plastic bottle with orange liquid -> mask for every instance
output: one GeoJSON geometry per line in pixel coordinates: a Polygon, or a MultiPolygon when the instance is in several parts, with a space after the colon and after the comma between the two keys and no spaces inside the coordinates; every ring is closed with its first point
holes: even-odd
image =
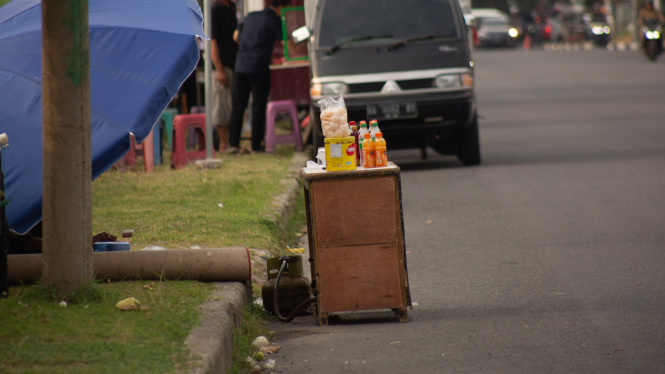
{"type": "Polygon", "coordinates": [[[374,139],[370,138],[371,135],[368,133],[364,134],[363,149],[364,156],[365,158],[363,166],[365,168],[372,168],[376,167],[375,148],[374,139]]]}
{"type": "Polygon", "coordinates": [[[388,160],[386,152],[387,148],[386,140],[382,136],[382,132],[376,132],[376,138],[374,143],[375,145],[375,149],[376,167],[383,167],[388,166],[388,160]]]}

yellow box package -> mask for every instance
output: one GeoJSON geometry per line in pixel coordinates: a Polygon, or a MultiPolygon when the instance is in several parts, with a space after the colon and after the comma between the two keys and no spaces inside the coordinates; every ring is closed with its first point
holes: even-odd
{"type": "Polygon", "coordinates": [[[354,137],[345,137],[341,138],[328,138],[324,139],[326,156],[326,171],[335,171],[356,170],[356,161],[355,154],[356,150],[354,137]]]}

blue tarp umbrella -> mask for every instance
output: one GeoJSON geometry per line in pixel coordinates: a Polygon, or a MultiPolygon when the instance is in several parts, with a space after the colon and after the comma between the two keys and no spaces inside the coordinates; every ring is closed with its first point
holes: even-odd
{"type": "MultiPolygon", "coordinates": [[[[111,166],[129,150],[131,132],[139,143],[143,141],[183,82],[195,68],[199,55],[195,36],[203,36],[201,11],[195,0],[89,0],[92,160],[93,178],[97,177],[111,166]]],[[[6,197],[13,200],[7,208],[7,219],[10,227],[20,233],[24,233],[41,220],[42,184],[41,0],[13,0],[0,8],[0,133],[7,132],[12,146],[3,151],[6,197]]]]}

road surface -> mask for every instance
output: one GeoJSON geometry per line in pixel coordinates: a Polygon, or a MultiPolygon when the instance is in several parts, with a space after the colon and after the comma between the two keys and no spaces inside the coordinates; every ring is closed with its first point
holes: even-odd
{"type": "Polygon", "coordinates": [[[418,150],[388,153],[402,169],[403,199],[412,301],[419,303],[409,313],[409,323],[396,323],[391,313],[345,314],[332,326],[318,327],[314,318],[299,318],[290,324],[273,323],[268,328],[277,332],[274,341],[283,349],[275,356],[277,373],[665,373],[665,58],[654,64],[637,52],[603,51],[554,52],[547,51],[492,50],[474,52],[483,163],[477,167],[462,167],[454,158],[437,156],[432,150],[428,161],[420,161],[418,150]]]}

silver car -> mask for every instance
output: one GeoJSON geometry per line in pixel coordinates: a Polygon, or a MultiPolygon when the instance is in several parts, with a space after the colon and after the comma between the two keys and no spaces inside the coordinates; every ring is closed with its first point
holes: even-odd
{"type": "Polygon", "coordinates": [[[474,16],[477,27],[477,34],[481,46],[490,46],[513,47],[517,44],[518,30],[509,24],[509,17],[499,12],[486,14],[485,12],[481,13],[477,12],[474,16]]]}

